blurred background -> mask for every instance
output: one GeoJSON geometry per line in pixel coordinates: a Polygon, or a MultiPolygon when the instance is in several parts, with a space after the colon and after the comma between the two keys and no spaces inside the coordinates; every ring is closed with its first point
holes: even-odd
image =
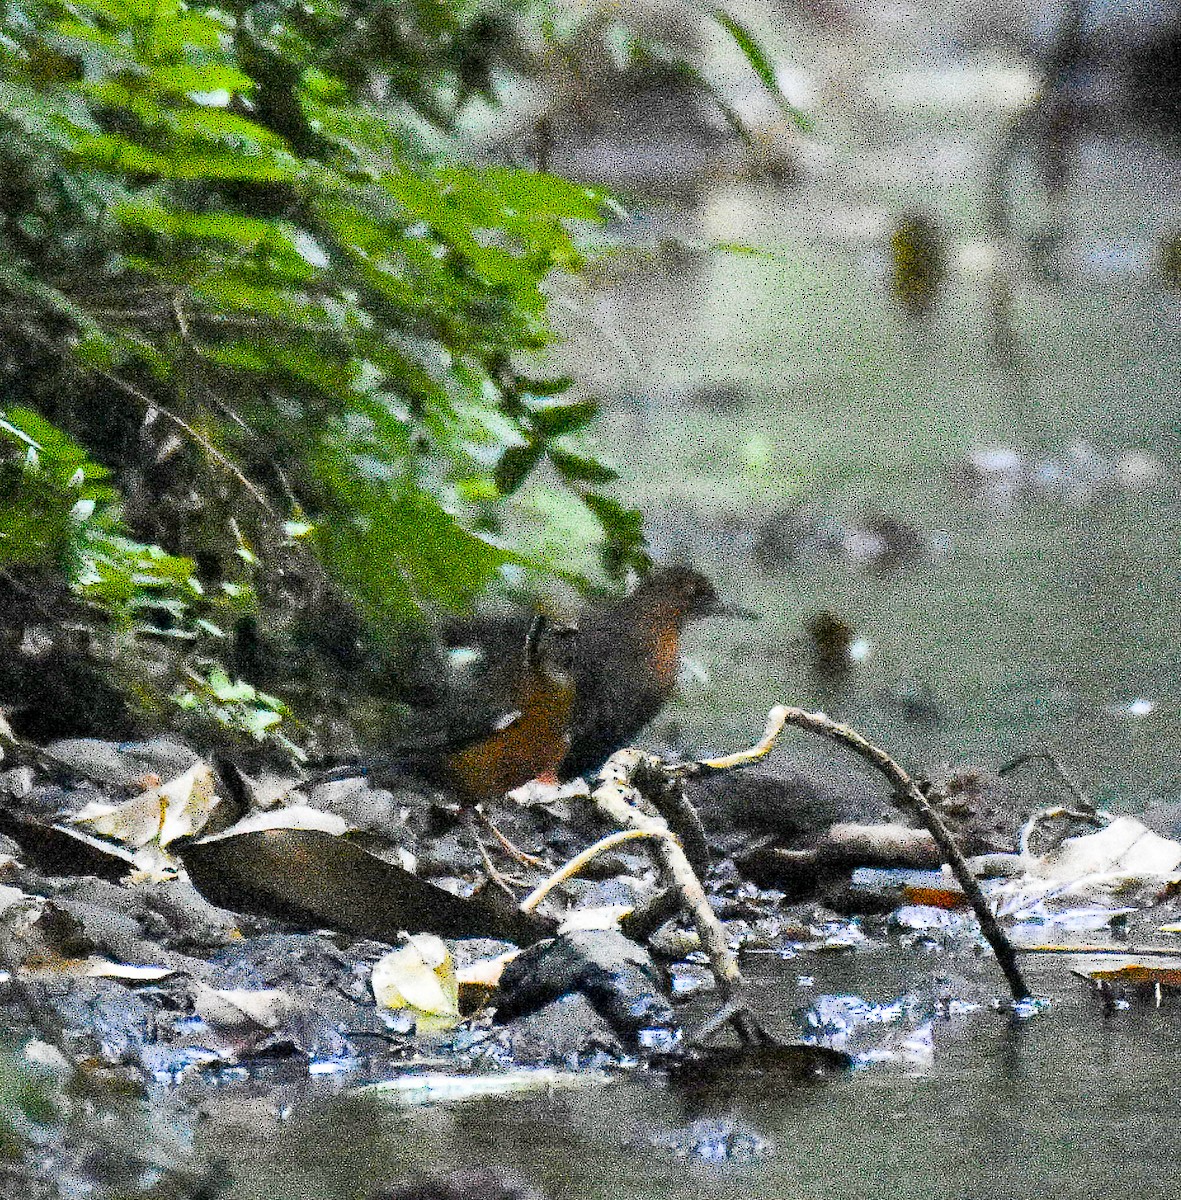
{"type": "MultiPolygon", "coordinates": [[[[970,760],[995,764],[1030,748],[1055,748],[1105,803],[1139,805],[1181,791],[1178,729],[1178,315],[1181,303],[1181,165],[1177,157],[1179,9],[1164,3],[958,4],[817,2],[731,5],[762,41],[785,93],[812,121],[803,133],[777,109],[723,31],[689,23],[679,30],[753,134],[745,145],[707,103],[684,94],[658,71],[565,98],[544,114],[551,168],[604,182],[623,193],[626,210],[609,228],[613,252],[556,298],[566,342],[556,360],[605,406],[593,433],[622,470],[621,493],[645,511],[655,558],[688,559],[717,576],[723,594],[764,611],[760,626],[715,622],[693,627],[687,646],[712,683],[691,680],[656,736],[718,751],[743,743],[775,700],[820,706],[855,723],[911,761],[970,760]]],[[[677,31],[675,6],[649,10],[663,37],[677,31]]],[[[521,102],[522,138],[536,133],[537,110],[521,102]]]]}

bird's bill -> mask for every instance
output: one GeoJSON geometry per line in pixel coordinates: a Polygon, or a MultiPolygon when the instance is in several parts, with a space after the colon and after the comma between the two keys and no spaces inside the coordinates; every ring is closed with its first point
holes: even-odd
{"type": "Polygon", "coordinates": [[[710,606],[708,615],[743,619],[748,620],[761,620],[762,612],[744,606],[722,602],[718,602],[710,606]]]}

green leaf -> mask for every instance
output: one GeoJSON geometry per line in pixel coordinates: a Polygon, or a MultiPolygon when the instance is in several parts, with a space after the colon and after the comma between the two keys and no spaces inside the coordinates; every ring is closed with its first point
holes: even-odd
{"type": "Polygon", "coordinates": [[[618,472],[595,458],[551,445],[547,450],[548,455],[560,475],[570,483],[590,483],[596,485],[602,485],[618,480],[618,472]]]}
{"type": "Polygon", "coordinates": [[[582,497],[587,507],[599,520],[606,538],[602,553],[605,568],[614,578],[621,578],[629,568],[645,569],[651,565],[643,532],[643,516],[638,510],[626,508],[617,501],[597,493],[587,493],[582,497]]]}
{"type": "Polygon", "coordinates": [[[595,401],[581,401],[561,403],[538,403],[529,405],[530,420],[534,428],[546,438],[560,436],[585,428],[598,414],[599,406],[595,401]]]}
{"type": "Polygon", "coordinates": [[[811,131],[812,125],[808,117],[788,101],[778,82],[775,70],[765,52],[747,26],[719,6],[710,10],[710,15],[732,38],[743,54],[746,60],[767,89],[775,98],[784,112],[789,115],[800,129],[805,132],[811,131]]]}
{"type": "Polygon", "coordinates": [[[543,440],[528,444],[510,447],[504,451],[495,469],[494,480],[497,489],[502,496],[512,495],[518,489],[544,455],[546,448],[543,440]]]}
{"type": "Polygon", "coordinates": [[[574,384],[571,376],[562,376],[546,379],[530,377],[517,373],[516,380],[519,391],[535,397],[544,398],[554,397],[568,390],[574,384]]]}

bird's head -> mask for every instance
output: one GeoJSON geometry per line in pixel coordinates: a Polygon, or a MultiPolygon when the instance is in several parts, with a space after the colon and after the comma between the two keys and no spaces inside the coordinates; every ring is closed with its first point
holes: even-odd
{"type": "Polygon", "coordinates": [[[578,627],[571,623],[555,623],[539,612],[530,625],[525,642],[525,660],[526,670],[533,675],[543,674],[556,684],[566,683],[570,681],[577,651],[578,627]]]}
{"type": "Polygon", "coordinates": [[[670,566],[655,571],[639,584],[632,597],[637,604],[668,613],[679,625],[711,616],[730,616],[757,619],[759,614],[753,610],[722,602],[712,581],[700,571],[682,566],[670,566]]]}

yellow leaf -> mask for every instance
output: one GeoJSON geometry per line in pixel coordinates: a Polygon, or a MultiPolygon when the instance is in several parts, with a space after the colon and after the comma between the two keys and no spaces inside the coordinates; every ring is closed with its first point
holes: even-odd
{"type": "Polygon", "coordinates": [[[119,804],[96,801],[89,804],[69,818],[69,824],[87,825],[96,833],[113,839],[133,849],[138,849],[154,842],[164,847],[175,839],[200,831],[220,801],[216,793],[213,773],[206,763],[198,761],[188,770],[166,783],[119,804]]]}
{"type": "Polygon", "coordinates": [[[375,998],[380,1006],[394,1010],[409,1010],[415,1015],[417,1033],[449,1029],[459,1023],[458,985],[451,955],[442,939],[428,933],[409,937],[406,945],[385,955],[374,967],[371,982],[375,998]]]}

